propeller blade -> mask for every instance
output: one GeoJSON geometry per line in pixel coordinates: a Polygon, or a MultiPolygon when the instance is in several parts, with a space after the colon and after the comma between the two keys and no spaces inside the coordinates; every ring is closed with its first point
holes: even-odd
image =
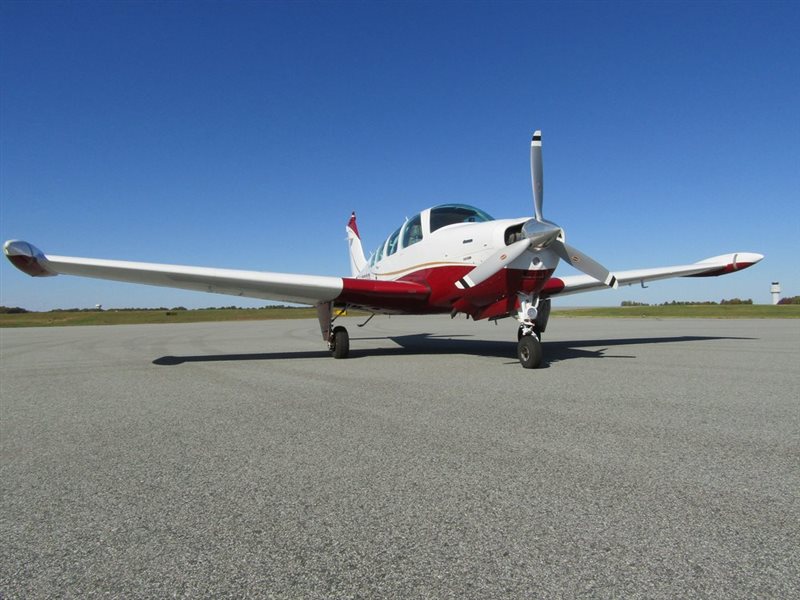
{"type": "Polygon", "coordinates": [[[542,154],[541,131],[538,130],[533,133],[530,154],[532,186],[534,199],[535,218],[540,222],[543,218],[543,177],[542,154]]]}
{"type": "Polygon", "coordinates": [[[456,282],[456,286],[460,289],[468,289],[480,284],[498,272],[521,255],[524,251],[528,249],[530,243],[528,239],[523,239],[501,249],[478,265],[463,277],[456,282]]]}
{"type": "Polygon", "coordinates": [[[550,246],[563,259],[577,269],[587,274],[608,286],[616,289],[618,285],[617,279],[612,273],[599,263],[584,253],[557,238],[550,246]]]}

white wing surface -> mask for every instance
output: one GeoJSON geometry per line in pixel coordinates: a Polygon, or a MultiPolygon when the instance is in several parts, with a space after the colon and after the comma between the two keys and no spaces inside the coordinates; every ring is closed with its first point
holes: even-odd
{"type": "Polygon", "coordinates": [[[32,276],[48,276],[64,274],[160,286],[262,299],[305,304],[316,304],[333,300],[341,294],[343,287],[343,279],[338,277],[289,274],[124,261],[47,255],[31,244],[21,241],[9,241],[4,244],[4,253],[17,268],[32,276]]]}
{"type": "MultiPolygon", "coordinates": [[[[702,260],[692,264],[614,272],[619,285],[630,285],[643,283],[656,280],[678,277],[701,277],[716,276],[734,272],[749,267],[763,259],[763,255],[755,253],[742,252],[722,255],[702,260]]],[[[554,277],[547,282],[542,294],[550,296],[556,295],[560,296],[609,288],[592,277],[585,275],[554,277]]]]}
{"type": "Polygon", "coordinates": [[[264,272],[124,261],[47,255],[28,242],[11,240],[5,243],[4,252],[11,263],[28,275],[42,277],[64,274],[167,287],[244,297],[312,305],[333,301],[378,312],[384,311],[395,312],[418,311],[425,303],[430,293],[429,288],[420,283],[264,272]]]}

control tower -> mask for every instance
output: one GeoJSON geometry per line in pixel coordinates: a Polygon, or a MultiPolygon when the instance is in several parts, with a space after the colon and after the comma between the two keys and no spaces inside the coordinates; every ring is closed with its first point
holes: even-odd
{"type": "Polygon", "coordinates": [[[779,282],[772,282],[770,290],[772,295],[772,304],[777,305],[780,299],[781,288],[779,282]]]}

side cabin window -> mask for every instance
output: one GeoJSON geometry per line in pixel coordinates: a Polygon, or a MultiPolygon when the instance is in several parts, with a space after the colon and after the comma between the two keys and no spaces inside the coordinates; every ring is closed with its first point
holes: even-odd
{"type": "Polygon", "coordinates": [[[421,215],[418,214],[407,222],[403,231],[402,238],[402,246],[405,248],[422,240],[421,215]]]}
{"type": "Polygon", "coordinates": [[[431,232],[446,226],[458,223],[468,223],[485,222],[495,220],[491,216],[479,209],[467,205],[457,204],[450,204],[432,208],[430,214],[430,228],[431,232]]]}
{"type": "Polygon", "coordinates": [[[388,239],[386,247],[386,257],[393,255],[397,251],[400,231],[399,227],[388,239]]]}
{"type": "Polygon", "coordinates": [[[376,263],[380,261],[383,257],[384,250],[385,246],[385,241],[384,244],[380,245],[375,254],[375,261],[376,263]]]}

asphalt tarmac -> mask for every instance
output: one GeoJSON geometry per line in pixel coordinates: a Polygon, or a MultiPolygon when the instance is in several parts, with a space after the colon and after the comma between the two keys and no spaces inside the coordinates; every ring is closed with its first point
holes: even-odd
{"type": "Polygon", "coordinates": [[[545,369],[523,370],[515,359],[515,323],[493,324],[437,317],[377,317],[361,329],[349,318],[352,359],[334,361],[323,348],[316,320],[0,330],[0,452],[0,598],[184,597],[289,598],[791,598],[800,592],[800,320],[553,319],[545,336],[545,369]]]}

